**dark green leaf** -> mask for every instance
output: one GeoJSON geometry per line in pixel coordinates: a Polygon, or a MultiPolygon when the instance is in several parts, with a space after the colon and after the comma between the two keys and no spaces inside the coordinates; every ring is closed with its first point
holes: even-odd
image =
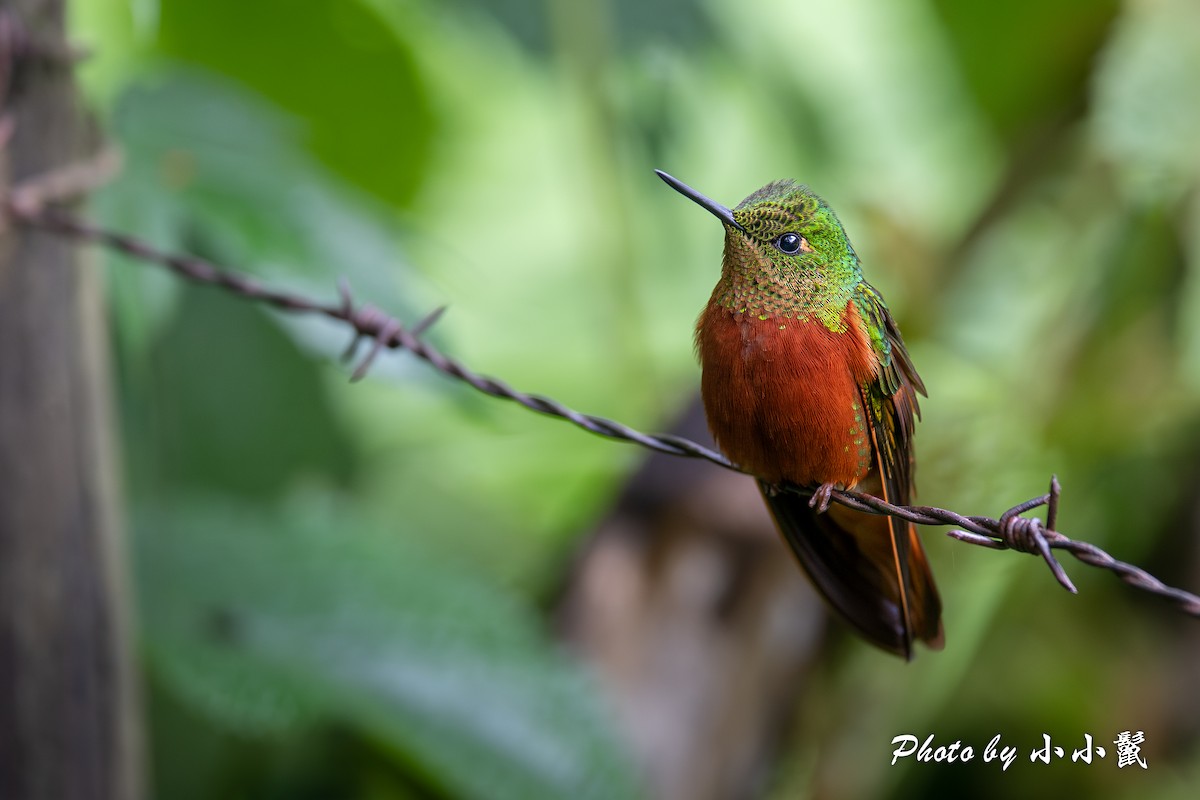
{"type": "Polygon", "coordinates": [[[369,530],[344,509],[312,501],[296,505],[271,518],[244,508],[209,501],[173,504],[145,515],[138,526],[137,561],[146,644],[155,667],[177,692],[230,724],[268,731],[319,716],[342,720],[401,753],[432,781],[461,796],[484,798],[621,798],[635,795],[629,772],[596,701],[596,687],[551,646],[527,608],[434,558],[401,531],[369,530]]]}

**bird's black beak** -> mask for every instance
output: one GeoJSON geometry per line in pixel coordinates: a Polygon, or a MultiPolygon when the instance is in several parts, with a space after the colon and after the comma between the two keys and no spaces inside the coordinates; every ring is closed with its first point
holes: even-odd
{"type": "Polygon", "coordinates": [[[733,227],[744,233],[746,232],[743,226],[735,220],[733,213],[729,208],[709,198],[665,172],[655,169],[656,174],[675,190],[707,210],[724,223],[733,227]]]}

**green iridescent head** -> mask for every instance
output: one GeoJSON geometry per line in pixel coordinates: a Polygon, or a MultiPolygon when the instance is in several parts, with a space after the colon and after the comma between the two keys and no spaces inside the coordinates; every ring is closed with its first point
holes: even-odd
{"type": "Polygon", "coordinates": [[[830,328],[838,328],[843,309],[862,279],[860,263],[833,209],[806,187],[787,180],[770,183],[753,193],[732,210],[708,198],[665,173],[657,171],[665,182],[722,220],[726,233],[722,278],[713,297],[737,313],[750,313],[765,319],[770,317],[801,318],[816,316],[830,328]]]}
{"type": "Polygon", "coordinates": [[[857,258],[841,225],[832,208],[805,186],[786,179],[766,185],[743,200],[732,213],[744,236],[765,249],[772,259],[780,260],[798,269],[805,265],[853,260],[857,267],[857,258]]]}

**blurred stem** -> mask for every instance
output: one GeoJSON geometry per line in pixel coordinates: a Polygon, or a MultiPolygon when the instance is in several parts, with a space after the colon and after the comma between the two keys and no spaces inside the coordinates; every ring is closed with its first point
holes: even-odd
{"type": "Polygon", "coordinates": [[[570,0],[546,0],[551,43],[555,54],[581,102],[584,113],[585,150],[595,155],[584,168],[590,171],[580,179],[587,186],[577,194],[592,204],[592,212],[612,224],[604,226],[605,238],[602,247],[611,263],[607,273],[611,280],[608,313],[612,335],[606,338],[614,345],[613,360],[624,373],[617,380],[650,390],[640,394],[643,401],[656,405],[658,387],[646,344],[649,333],[643,323],[636,271],[639,260],[635,251],[630,207],[623,197],[618,176],[624,172],[618,146],[622,129],[604,82],[606,67],[612,60],[614,24],[609,0],[581,3],[570,0]]]}

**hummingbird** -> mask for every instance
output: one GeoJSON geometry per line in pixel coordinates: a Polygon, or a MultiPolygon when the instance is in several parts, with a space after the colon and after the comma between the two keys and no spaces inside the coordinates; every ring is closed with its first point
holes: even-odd
{"type": "Polygon", "coordinates": [[[883,649],[911,660],[914,639],[936,650],[944,646],[940,599],[920,540],[912,523],[828,504],[832,490],[839,487],[867,492],[893,504],[907,505],[913,493],[912,437],[919,412],[917,394],[927,395],[881,294],[864,280],[860,261],[833,209],[806,186],[787,179],[766,184],[730,210],[661,170],[655,171],[667,184],[720,219],[725,233],[721,276],[695,327],[695,344],[702,371],[701,392],[708,425],[721,452],[755,478],[783,539],[826,602],[865,639],[883,649]],[[789,484],[812,489],[811,499],[785,489],[789,484]]]}

